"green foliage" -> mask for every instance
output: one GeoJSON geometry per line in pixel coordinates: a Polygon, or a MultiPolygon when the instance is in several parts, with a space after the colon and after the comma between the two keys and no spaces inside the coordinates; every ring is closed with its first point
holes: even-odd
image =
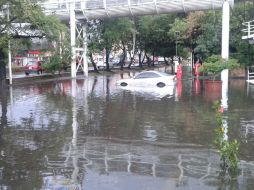
{"type": "Polygon", "coordinates": [[[207,59],[199,69],[200,72],[207,73],[212,73],[214,78],[219,72],[220,72],[225,69],[233,69],[239,67],[239,65],[236,59],[229,58],[228,60],[222,58],[221,56],[217,55],[213,55],[207,58],[207,59]]]}
{"type": "MultiPolygon", "coordinates": [[[[122,44],[125,44],[129,49],[132,48],[132,34],[134,30],[137,34],[136,39],[136,48],[149,54],[155,54],[155,56],[160,56],[171,57],[175,55],[176,43],[175,31],[179,31],[180,35],[178,39],[178,54],[183,57],[187,56],[186,50],[192,51],[204,60],[208,57],[215,54],[220,54],[221,48],[221,38],[222,14],[221,9],[217,11],[199,11],[191,12],[185,15],[175,14],[155,16],[145,16],[132,19],[128,18],[114,19],[99,21],[96,27],[93,28],[93,33],[91,39],[95,39],[90,45],[93,51],[102,50],[107,48],[112,50],[122,48],[122,44]]],[[[249,13],[254,9],[254,3],[250,1],[245,2],[239,2],[235,4],[234,9],[231,13],[230,22],[230,44],[229,48],[231,57],[239,61],[239,64],[244,65],[249,65],[253,63],[254,59],[254,45],[249,45],[247,41],[241,40],[241,36],[244,35],[241,31],[243,28],[242,23],[253,19],[249,13]]],[[[222,65],[215,69],[216,66],[212,65],[211,72],[215,73],[221,70],[225,67],[228,68],[229,66],[222,65]]]]}
{"type": "Polygon", "coordinates": [[[8,35],[4,34],[2,35],[0,35],[0,49],[3,48],[8,47],[8,39],[9,39],[8,35]]]}
{"type": "Polygon", "coordinates": [[[221,159],[223,162],[223,167],[227,168],[231,168],[236,169],[238,166],[238,160],[239,148],[239,144],[236,139],[231,142],[226,141],[222,141],[222,143],[220,151],[221,159]]]}
{"type": "Polygon", "coordinates": [[[3,0],[0,4],[0,9],[7,9],[6,5],[8,4],[10,13],[9,15],[9,19],[7,19],[7,15],[1,16],[0,19],[0,47],[6,47],[6,41],[11,38],[19,38],[23,37],[18,34],[19,33],[9,35],[5,35],[7,30],[16,31],[22,31],[24,34],[27,30],[31,31],[36,31],[35,33],[39,35],[44,36],[43,35],[47,37],[49,41],[58,40],[59,38],[59,32],[65,32],[68,30],[66,26],[60,22],[57,16],[52,15],[46,16],[43,12],[42,8],[38,5],[37,1],[25,1],[15,0],[9,1],[3,0]],[[12,25],[14,23],[28,23],[31,24],[26,26],[12,25]]]}
{"type": "Polygon", "coordinates": [[[88,48],[91,54],[92,53],[99,53],[105,50],[109,52],[115,49],[114,48],[118,49],[122,48],[121,44],[123,44],[127,45],[127,43],[132,41],[132,37],[134,30],[135,32],[134,24],[132,20],[128,18],[113,18],[109,19],[92,21],[89,22],[90,27],[88,28],[88,32],[90,37],[88,43],[88,48]]]}
{"type": "MultiPolygon", "coordinates": [[[[152,54],[154,53],[155,55],[160,56],[169,57],[175,55],[175,42],[176,38],[175,35],[175,31],[169,29],[173,28],[173,24],[177,15],[173,14],[170,15],[150,16],[148,16],[142,17],[137,20],[137,29],[138,33],[137,38],[137,47],[142,50],[143,50],[147,53],[152,54]]],[[[179,41],[179,45],[178,47],[180,53],[181,46],[179,41]]]]}
{"type": "Polygon", "coordinates": [[[220,106],[220,101],[216,101],[215,103],[214,101],[213,109],[215,110],[216,114],[216,119],[217,127],[215,131],[216,133],[216,137],[214,143],[215,145],[219,150],[222,163],[221,166],[222,170],[226,171],[231,170],[237,170],[238,166],[239,145],[239,144],[237,140],[230,141],[226,138],[225,137],[225,128],[223,120],[223,110],[220,106]]]}
{"type": "Polygon", "coordinates": [[[214,54],[219,54],[221,49],[221,20],[222,14],[221,16],[221,11],[207,11],[200,20],[199,32],[197,37],[195,46],[194,50],[197,54],[201,55],[203,59],[205,59],[210,56],[214,54]]]}
{"type": "Polygon", "coordinates": [[[54,55],[50,57],[49,61],[48,61],[42,65],[42,68],[47,71],[52,73],[53,74],[58,71],[60,74],[61,69],[62,70],[64,66],[63,58],[60,55],[56,54],[54,54],[54,55]]]}

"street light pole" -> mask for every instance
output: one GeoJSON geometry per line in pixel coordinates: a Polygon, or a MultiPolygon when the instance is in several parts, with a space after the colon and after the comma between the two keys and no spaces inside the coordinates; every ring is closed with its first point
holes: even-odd
{"type": "MultiPolygon", "coordinates": [[[[9,77],[9,84],[12,85],[12,77],[13,79],[12,74],[12,70],[11,55],[11,49],[10,38],[8,41],[8,61],[9,77]]],[[[10,6],[8,3],[7,12],[7,19],[9,23],[10,20],[10,9],[9,11],[10,6]]],[[[10,32],[8,27],[8,33],[10,36],[10,32]]]]}
{"type": "Polygon", "coordinates": [[[175,41],[176,45],[176,59],[177,57],[177,46],[178,38],[180,33],[181,32],[177,31],[175,33],[176,39],[176,43],[175,41]]]}
{"type": "Polygon", "coordinates": [[[176,59],[177,57],[177,39],[176,41],[176,59]]]}
{"type": "Polygon", "coordinates": [[[174,69],[175,75],[177,71],[177,67],[179,63],[179,60],[177,54],[177,42],[180,32],[179,31],[175,31],[176,40],[175,44],[176,42],[176,56],[174,61],[173,59],[174,63],[174,69]]]}

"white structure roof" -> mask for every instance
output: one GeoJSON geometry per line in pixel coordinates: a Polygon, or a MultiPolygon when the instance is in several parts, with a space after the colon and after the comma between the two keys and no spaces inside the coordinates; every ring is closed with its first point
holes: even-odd
{"type": "MultiPolygon", "coordinates": [[[[152,14],[161,14],[177,12],[186,12],[199,10],[218,9],[222,7],[224,0],[49,0],[41,4],[43,5],[47,14],[54,14],[59,15],[63,19],[67,19],[71,4],[74,4],[76,13],[76,18],[81,19],[91,19],[111,17],[132,16],[136,16],[152,14]]],[[[233,6],[234,0],[228,0],[231,6],[233,6]]]]}

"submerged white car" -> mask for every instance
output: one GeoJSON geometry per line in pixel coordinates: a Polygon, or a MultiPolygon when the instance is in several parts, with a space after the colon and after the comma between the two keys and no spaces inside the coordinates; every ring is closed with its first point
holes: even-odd
{"type": "Polygon", "coordinates": [[[160,87],[155,86],[153,87],[148,86],[144,87],[140,86],[141,87],[133,86],[119,86],[118,88],[129,91],[130,92],[133,94],[146,98],[150,99],[149,100],[153,99],[170,98],[174,97],[176,85],[168,85],[170,86],[160,87]]]}
{"type": "Polygon", "coordinates": [[[173,85],[176,83],[176,79],[175,75],[168,74],[163,72],[155,71],[145,71],[138,74],[133,78],[127,79],[122,79],[117,81],[117,85],[123,86],[127,86],[150,87],[161,87],[173,85]]]}

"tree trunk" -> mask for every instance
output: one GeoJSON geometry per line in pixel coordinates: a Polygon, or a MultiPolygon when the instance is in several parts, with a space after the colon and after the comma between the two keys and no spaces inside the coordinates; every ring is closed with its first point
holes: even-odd
{"type": "Polygon", "coordinates": [[[0,49],[0,87],[4,87],[6,84],[6,67],[4,61],[4,54],[3,49],[0,49]]]}
{"type": "Polygon", "coordinates": [[[110,71],[109,64],[110,50],[111,49],[106,48],[106,71],[110,71]]]}
{"type": "Polygon", "coordinates": [[[153,55],[152,66],[154,67],[155,64],[154,63],[155,51],[153,51],[153,55]]]}
{"type": "Polygon", "coordinates": [[[173,55],[171,58],[171,73],[174,74],[174,64],[173,55]]]}
{"type": "Polygon", "coordinates": [[[123,45],[123,57],[121,61],[121,70],[123,70],[123,66],[125,65],[126,53],[126,49],[124,43],[123,45]]]}
{"type": "Polygon", "coordinates": [[[128,69],[130,69],[132,64],[133,64],[134,58],[134,53],[132,57],[131,55],[131,51],[129,51],[129,54],[131,58],[131,60],[128,66],[128,69]]]}
{"type": "Polygon", "coordinates": [[[168,60],[167,62],[165,55],[164,58],[164,63],[168,66],[169,65],[168,60]]]}
{"type": "Polygon", "coordinates": [[[147,57],[146,52],[145,53],[141,62],[142,66],[146,57],[147,57]]]}
{"type": "Polygon", "coordinates": [[[149,68],[151,65],[151,60],[149,56],[148,57],[146,53],[145,55],[147,59],[147,64],[149,68]]]}
{"type": "Polygon", "coordinates": [[[138,53],[139,61],[139,67],[142,68],[142,60],[141,59],[142,53],[141,49],[139,55],[138,53]]]}
{"type": "Polygon", "coordinates": [[[94,72],[100,73],[99,72],[97,68],[96,64],[93,59],[92,54],[93,53],[89,53],[89,57],[94,69],[94,72]]]}

